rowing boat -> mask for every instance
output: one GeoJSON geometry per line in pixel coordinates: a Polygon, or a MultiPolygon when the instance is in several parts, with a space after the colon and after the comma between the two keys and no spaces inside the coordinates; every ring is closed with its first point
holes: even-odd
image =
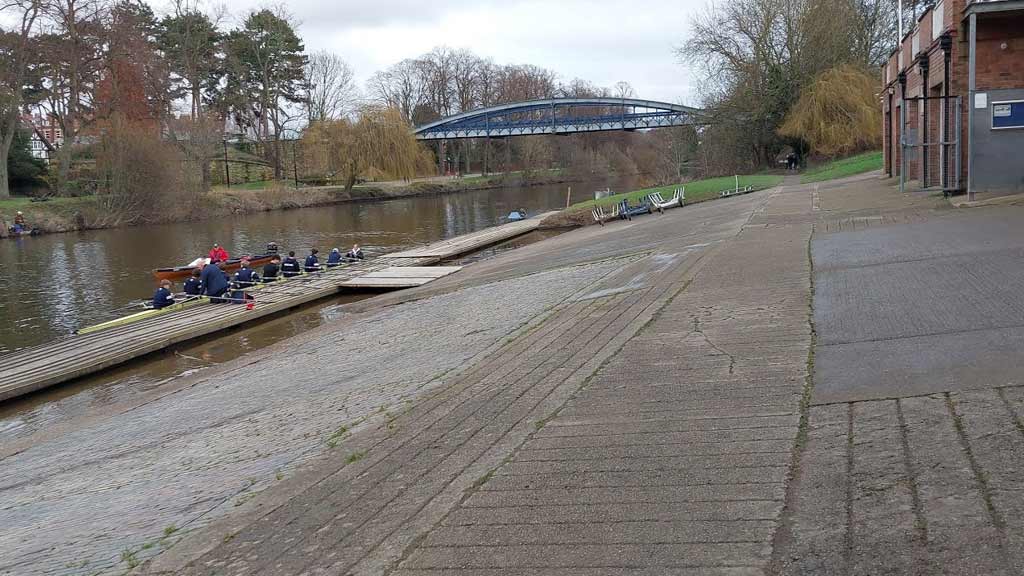
{"type": "MultiPolygon", "coordinates": [[[[188,265],[169,268],[161,268],[153,270],[153,274],[157,281],[168,280],[173,281],[187,279],[191,274],[195,267],[188,265]]],[[[253,256],[249,257],[250,266],[254,268],[268,264],[276,254],[265,254],[258,256],[253,256]]],[[[229,272],[240,269],[242,257],[227,260],[221,263],[225,272],[229,272]]]]}
{"type": "Polygon", "coordinates": [[[81,335],[129,324],[139,321],[171,312],[185,309],[209,301],[208,297],[204,296],[193,296],[183,301],[158,309],[149,308],[140,312],[77,330],[75,333],[81,335]]]}

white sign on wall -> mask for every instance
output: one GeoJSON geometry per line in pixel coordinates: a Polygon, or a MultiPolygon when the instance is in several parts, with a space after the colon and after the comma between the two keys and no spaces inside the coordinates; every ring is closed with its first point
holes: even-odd
{"type": "Polygon", "coordinates": [[[987,93],[976,93],[974,100],[974,108],[979,109],[984,109],[988,107],[987,100],[987,93]]]}
{"type": "Polygon", "coordinates": [[[1011,104],[993,104],[993,117],[1010,117],[1012,112],[1011,104]]]}

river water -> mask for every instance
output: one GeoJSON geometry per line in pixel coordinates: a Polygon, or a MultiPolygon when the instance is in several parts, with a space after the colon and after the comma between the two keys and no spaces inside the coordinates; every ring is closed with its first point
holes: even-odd
{"type": "MultiPolygon", "coordinates": [[[[260,213],[206,221],[82,232],[0,240],[0,354],[65,336],[82,327],[138,310],[123,308],[135,301],[151,297],[154,286],[151,268],[181,265],[207,253],[215,241],[226,247],[231,254],[262,253],[267,241],[276,241],[284,251],[293,250],[302,258],[312,246],[319,249],[323,260],[333,246],[345,251],[354,243],[359,243],[370,256],[463,234],[501,223],[512,209],[523,207],[533,214],[565,205],[567,184],[497,189],[367,203],[350,203],[325,207],[260,213]]],[[[575,202],[592,196],[592,190],[606,186],[606,182],[573,185],[575,202]]]]}
{"type": "MultiPolygon", "coordinates": [[[[316,246],[324,257],[333,246],[344,250],[358,242],[370,257],[443,239],[503,223],[511,210],[524,207],[531,215],[565,206],[568,184],[540,186],[517,187],[244,215],[224,219],[0,240],[0,354],[67,336],[77,329],[138,310],[132,303],[151,296],[154,286],[151,268],[184,264],[208,252],[214,241],[226,247],[231,254],[262,253],[267,241],[276,241],[283,250],[303,255],[316,246]]],[[[53,423],[159,387],[167,382],[292,336],[343,314],[343,305],[368,296],[348,295],[322,301],[303,310],[199,342],[183,345],[171,351],[0,406],[0,437],[10,439],[30,435],[53,423]]],[[[593,191],[610,187],[614,191],[631,190],[632,182],[628,179],[572,184],[572,203],[592,198],[593,191]]],[[[545,237],[540,231],[490,250],[496,252],[545,237]]]]}

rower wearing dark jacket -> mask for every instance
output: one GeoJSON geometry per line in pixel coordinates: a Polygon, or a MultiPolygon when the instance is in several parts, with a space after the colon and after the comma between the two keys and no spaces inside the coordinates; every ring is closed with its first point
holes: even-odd
{"type": "Polygon", "coordinates": [[[228,289],[228,280],[222,269],[217,264],[209,264],[204,267],[200,277],[203,288],[203,293],[210,297],[212,303],[221,303],[225,301],[221,298],[228,289]]]}
{"type": "Polygon", "coordinates": [[[241,262],[241,267],[234,275],[233,281],[237,287],[242,289],[249,288],[259,282],[259,276],[250,266],[250,262],[248,258],[243,258],[241,262]]]}
{"type": "Polygon", "coordinates": [[[280,272],[280,258],[274,255],[269,264],[265,265],[263,269],[262,283],[268,283],[276,281],[280,272]]]}
{"type": "Polygon", "coordinates": [[[191,296],[197,296],[202,294],[202,283],[200,279],[201,270],[197,268],[193,270],[193,271],[190,277],[184,282],[183,289],[185,294],[191,296]]]}
{"type": "Polygon", "coordinates": [[[354,244],[351,250],[346,254],[346,258],[353,260],[360,260],[364,259],[364,255],[361,249],[358,244],[354,244]]]}
{"type": "Polygon", "coordinates": [[[153,300],[153,309],[162,309],[175,303],[171,289],[171,282],[165,279],[161,281],[160,286],[155,293],[153,300]]]}
{"type": "Polygon", "coordinates": [[[294,251],[290,251],[288,257],[286,257],[281,266],[281,270],[284,277],[287,278],[298,276],[301,272],[301,267],[298,261],[296,260],[294,251]]]}
{"type": "Polygon", "coordinates": [[[342,260],[341,254],[338,248],[334,248],[329,255],[326,263],[327,267],[335,267],[341,264],[342,260]]]}
{"type": "Polygon", "coordinates": [[[320,270],[319,263],[317,255],[318,251],[315,247],[311,251],[310,255],[306,257],[305,262],[304,268],[306,273],[317,272],[320,270]]]}

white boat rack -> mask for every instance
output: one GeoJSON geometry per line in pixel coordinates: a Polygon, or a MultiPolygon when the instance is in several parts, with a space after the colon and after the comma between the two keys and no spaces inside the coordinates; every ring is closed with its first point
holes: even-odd
{"type": "Polygon", "coordinates": [[[619,204],[617,202],[610,210],[606,211],[603,206],[599,205],[592,209],[592,215],[595,221],[596,222],[603,226],[605,222],[611,220],[619,218],[620,214],[619,204]]]}
{"type": "Polygon", "coordinates": [[[665,209],[684,206],[685,200],[685,187],[675,188],[673,196],[670,200],[665,200],[660,192],[655,192],[649,195],[648,198],[652,206],[663,213],[665,209]]]}

